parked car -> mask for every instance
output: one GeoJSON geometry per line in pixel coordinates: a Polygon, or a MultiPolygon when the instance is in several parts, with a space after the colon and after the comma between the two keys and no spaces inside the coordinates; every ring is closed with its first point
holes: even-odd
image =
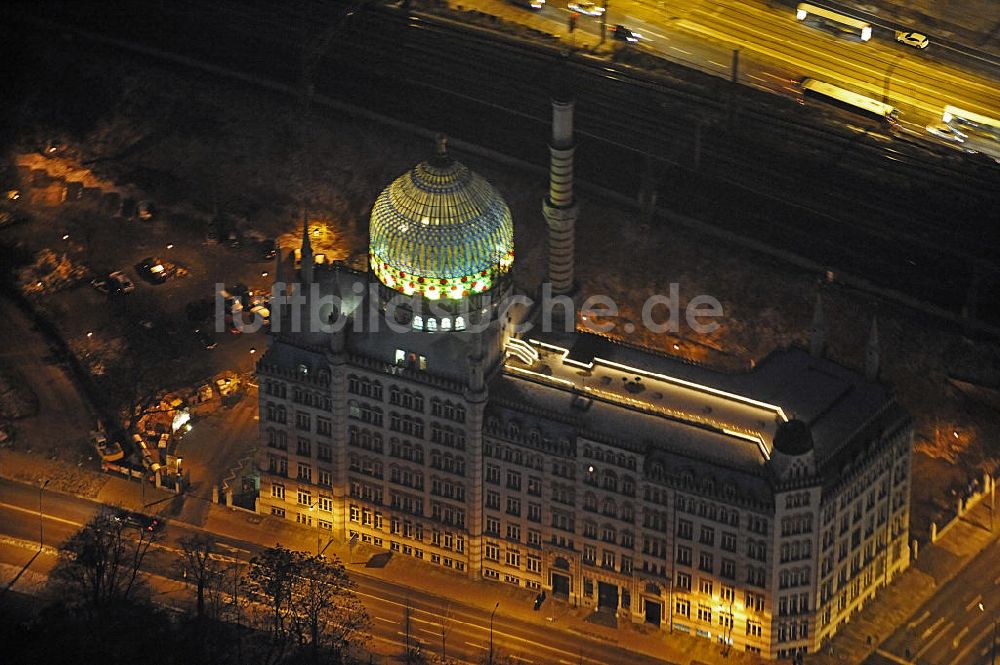
{"type": "Polygon", "coordinates": [[[205,349],[214,349],[217,345],[216,335],[210,330],[204,329],[196,329],[195,333],[198,339],[205,349]]]}
{"type": "Polygon", "coordinates": [[[153,219],[156,213],[155,205],[152,201],[146,200],[141,200],[137,206],[137,216],[144,221],[149,221],[153,219]]]}
{"type": "Polygon", "coordinates": [[[133,281],[121,271],[114,271],[109,274],[109,281],[115,284],[118,291],[122,293],[130,293],[134,291],[136,287],[133,281]]]}
{"type": "Polygon", "coordinates": [[[896,31],[895,34],[896,41],[909,46],[920,49],[926,49],[929,45],[929,39],[927,35],[918,32],[904,31],[896,31]]]}
{"type": "Polygon", "coordinates": [[[162,284],[166,282],[168,277],[166,268],[160,259],[153,257],[148,257],[136,264],[135,268],[140,277],[153,284],[162,284]]]}

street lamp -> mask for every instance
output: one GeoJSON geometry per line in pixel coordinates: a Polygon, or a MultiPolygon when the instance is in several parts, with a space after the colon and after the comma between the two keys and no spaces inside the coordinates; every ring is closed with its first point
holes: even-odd
{"type": "Polygon", "coordinates": [[[490,635],[489,658],[489,665],[493,665],[493,655],[494,651],[493,644],[493,638],[494,634],[493,631],[494,617],[500,603],[498,600],[491,614],[490,623],[490,635]]]}
{"type": "Polygon", "coordinates": [[[51,480],[47,479],[39,485],[39,507],[38,511],[39,515],[39,550],[43,550],[43,522],[42,501],[43,491],[50,481],[51,480]]]}

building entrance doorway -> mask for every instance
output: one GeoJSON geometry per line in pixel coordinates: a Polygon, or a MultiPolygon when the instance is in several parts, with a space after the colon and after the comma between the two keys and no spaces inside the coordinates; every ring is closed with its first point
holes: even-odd
{"type": "Polygon", "coordinates": [[[617,611],[619,599],[617,585],[602,582],[598,582],[598,607],[617,611]]]}
{"type": "Polygon", "coordinates": [[[660,602],[647,599],[645,602],[645,622],[659,627],[662,619],[662,606],[660,602]]]}
{"type": "Polygon", "coordinates": [[[570,576],[559,573],[552,572],[552,595],[568,598],[570,591],[570,576]]]}

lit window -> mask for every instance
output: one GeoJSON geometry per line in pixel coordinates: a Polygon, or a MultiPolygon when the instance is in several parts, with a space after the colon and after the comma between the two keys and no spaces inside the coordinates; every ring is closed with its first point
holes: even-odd
{"type": "Polygon", "coordinates": [[[423,330],[423,318],[416,314],[413,318],[412,327],[417,330],[423,330]]]}
{"type": "Polygon", "coordinates": [[[433,332],[437,330],[437,322],[434,318],[427,319],[427,324],[426,328],[428,332],[433,332]]]}
{"type": "Polygon", "coordinates": [[[455,330],[458,331],[464,330],[466,327],[464,317],[458,315],[455,320],[455,330]]]}
{"type": "Polygon", "coordinates": [[[451,328],[451,319],[448,317],[446,317],[441,320],[441,329],[444,330],[450,330],[451,328]]]}
{"type": "Polygon", "coordinates": [[[401,349],[396,349],[395,354],[395,364],[404,364],[406,359],[406,352],[401,349]]]}

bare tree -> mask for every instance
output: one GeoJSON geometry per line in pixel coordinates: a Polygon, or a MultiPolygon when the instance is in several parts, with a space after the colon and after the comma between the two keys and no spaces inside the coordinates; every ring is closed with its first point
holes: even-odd
{"type": "Polygon", "coordinates": [[[279,662],[295,647],[307,648],[313,662],[318,662],[327,653],[336,661],[343,661],[351,649],[368,641],[370,622],[366,609],[354,593],[354,585],[342,563],[335,557],[329,559],[287,549],[279,545],[252,559],[244,580],[244,599],[252,616],[256,619],[256,628],[269,637],[264,662],[279,662]]]}
{"type": "MultiPolygon", "coordinates": [[[[185,579],[195,586],[196,592],[196,617],[200,620],[206,617],[206,598],[220,591],[219,585],[224,574],[219,562],[214,556],[214,540],[206,534],[199,533],[194,535],[181,538],[178,542],[182,549],[182,556],[178,563],[185,579]]],[[[217,607],[215,602],[212,607],[217,607]]]]}
{"type": "Polygon", "coordinates": [[[319,662],[321,649],[329,650],[337,660],[343,660],[352,648],[366,642],[369,635],[370,620],[366,609],[354,592],[355,586],[343,565],[337,557],[303,557],[293,593],[294,610],[293,621],[301,642],[307,642],[311,647],[314,662],[319,662]]]}
{"type": "Polygon", "coordinates": [[[102,511],[64,545],[59,561],[50,576],[50,582],[66,604],[85,610],[104,608],[118,601],[134,600],[146,588],[138,573],[154,536],[154,532],[130,526],[127,520],[120,517],[118,511],[109,508],[102,511]]]}

